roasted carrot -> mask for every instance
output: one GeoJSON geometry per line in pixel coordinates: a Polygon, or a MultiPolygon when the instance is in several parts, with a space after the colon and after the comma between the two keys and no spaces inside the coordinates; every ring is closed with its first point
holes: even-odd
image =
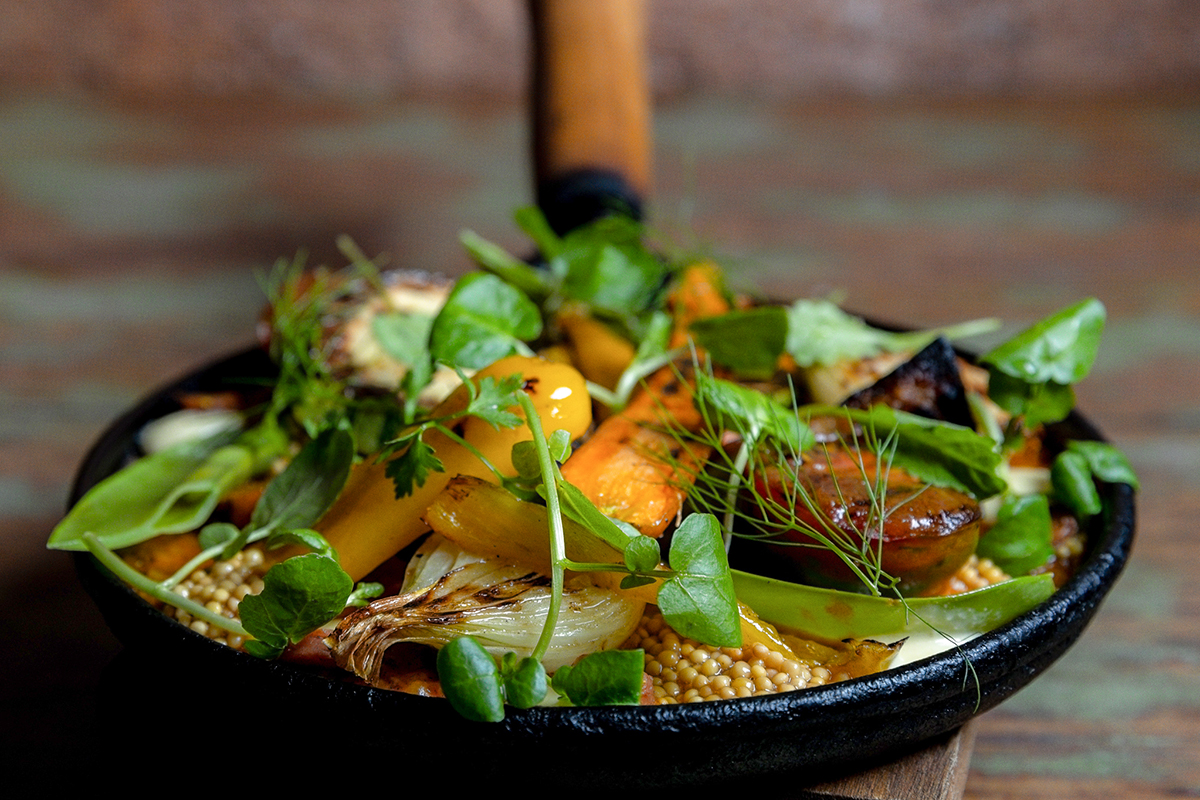
{"type": "MultiPolygon", "coordinates": [[[[685,376],[691,361],[682,366],[668,365],[655,372],[625,408],[602,422],[593,435],[562,466],[563,477],[582,491],[605,514],[633,525],[646,536],[658,537],[679,513],[692,478],[708,456],[707,448],[694,444],[684,444],[665,428],[665,424],[695,430],[703,421],[693,405],[691,387],[685,376]]],[[[688,326],[697,319],[729,310],[717,283],[718,273],[712,264],[703,263],[687,268],[669,300],[674,317],[672,342],[686,343],[688,326]]]]}

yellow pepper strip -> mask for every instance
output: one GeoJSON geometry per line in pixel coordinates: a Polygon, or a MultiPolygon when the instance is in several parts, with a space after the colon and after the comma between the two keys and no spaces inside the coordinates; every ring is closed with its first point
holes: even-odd
{"type": "MultiPolygon", "coordinates": [[[[342,567],[356,582],[429,529],[422,518],[427,508],[454,475],[473,475],[487,480],[495,477],[472,452],[438,431],[430,430],[424,437],[444,466],[445,472],[434,473],[408,497],[396,498],[392,481],[385,474],[385,465],[366,461],[355,466],[339,498],[316,527],[336,550],[342,567]]],[[[488,376],[498,379],[519,373],[546,432],[565,428],[576,439],[591,426],[591,405],[583,377],[572,367],[535,358],[513,356],[501,360],[476,374],[476,381],[488,376]]],[[[512,445],[532,438],[527,426],[497,430],[478,418],[468,417],[447,425],[482,453],[502,474],[515,475],[510,456],[512,445]]],[[[465,408],[470,398],[465,386],[458,389],[434,411],[434,417],[451,416],[465,408]]],[[[509,410],[522,416],[519,406],[509,410]]]]}
{"type": "Polygon", "coordinates": [[[575,304],[565,305],[558,313],[556,319],[567,339],[573,362],[588,380],[611,390],[615,389],[622,374],[634,358],[636,351],[632,343],[615,333],[608,325],[592,316],[585,307],[575,304]]]}

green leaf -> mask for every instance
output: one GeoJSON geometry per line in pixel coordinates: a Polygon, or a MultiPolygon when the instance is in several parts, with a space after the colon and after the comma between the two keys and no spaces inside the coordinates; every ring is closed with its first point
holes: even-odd
{"type": "Polygon", "coordinates": [[[434,448],[415,436],[408,447],[398,456],[390,460],[385,467],[385,475],[393,481],[395,488],[395,498],[399,499],[412,494],[414,487],[423,486],[431,472],[444,472],[444,464],[435,454],[434,448]]]}
{"type": "Polygon", "coordinates": [[[648,309],[661,290],[667,274],[666,266],[642,243],[642,225],[625,216],[610,215],[572,231],[563,238],[561,252],[552,262],[562,262],[564,274],[563,293],[568,297],[620,316],[637,314],[648,309]]]}
{"type": "Polygon", "coordinates": [[[497,379],[491,376],[485,377],[477,383],[468,382],[472,395],[464,414],[482,419],[495,429],[514,428],[524,423],[522,417],[509,410],[519,404],[517,393],[522,390],[523,381],[521,375],[511,375],[497,379]]]}
{"type": "Polygon", "coordinates": [[[661,549],[657,540],[647,536],[638,535],[629,539],[624,551],[624,558],[626,566],[632,571],[645,573],[654,571],[658,568],[661,558],[661,549]]]}
{"type": "Polygon", "coordinates": [[[543,258],[549,260],[558,256],[562,249],[562,240],[552,229],[540,208],[536,206],[528,206],[517,209],[514,218],[519,228],[534,242],[543,258]]]}
{"type": "Polygon", "coordinates": [[[470,637],[460,637],[452,640],[439,650],[437,658],[437,671],[444,695],[459,714],[470,720],[486,722],[498,722],[504,719],[504,696],[499,671],[493,658],[480,644],[470,637]]]}
{"type": "Polygon", "coordinates": [[[493,275],[473,272],[459,280],[433,324],[430,349],[436,359],[450,365],[470,369],[482,368],[520,349],[521,342],[535,339],[541,333],[542,323],[539,309],[521,290],[493,275]]]}
{"type": "Polygon", "coordinates": [[[382,583],[374,582],[359,582],[355,587],[346,600],[346,607],[361,607],[367,605],[370,601],[383,595],[384,587],[382,583]]]}
{"type": "Polygon", "coordinates": [[[1057,456],[1051,467],[1051,482],[1055,497],[1070,509],[1078,519],[1085,520],[1100,513],[1102,509],[1102,501],[1093,479],[1093,473],[1086,457],[1077,451],[1066,450],[1057,456]]]}
{"type": "Polygon", "coordinates": [[[339,561],[336,551],[320,533],[311,529],[299,528],[274,532],[268,540],[268,546],[273,549],[288,545],[300,545],[315,553],[335,561],[339,561]]]}
{"type": "Polygon", "coordinates": [[[988,394],[994,402],[1009,413],[1024,418],[1026,428],[1034,428],[1039,425],[1057,422],[1065,418],[1075,405],[1075,393],[1071,386],[1051,382],[1036,384],[1027,383],[1004,373],[992,370],[990,374],[988,394]]]}
{"type": "MultiPolygon", "coordinates": [[[[635,537],[642,537],[635,531],[631,534],[629,529],[621,527],[613,520],[602,513],[583,492],[565,480],[556,481],[561,513],[564,517],[582,526],[616,550],[623,552],[635,537]]],[[[544,487],[539,487],[538,492],[545,499],[544,487]]]]}
{"type": "Polygon", "coordinates": [[[895,430],[893,463],[919,479],[935,485],[958,489],[981,499],[997,495],[1007,489],[1007,484],[997,473],[1003,458],[992,439],[967,428],[950,423],[934,420],[880,405],[865,410],[843,409],[838,412],[874,428],[877,440],[884,438],[887,432],[895,430]]]}
{"type": "Polygon", "coordinates": [[[779,306],[762,306],[753,309],[733,311],[722,315],[700,319],[691,323],[689,331],[714,362],[749,377],[769,377],[775,373],[779,358],[784,351],[789,330],[787,310],[779,306]]]}
{"type": "Polygon", "coordinates": [[[978,556],[989,558],[1010,575],[1023,575],[1038,567],[1042,566],[1053,556],[1052,537],[1052,524],[1047,496],[1037,494],[1023,496],[1007,495],[1002,500],[996,523],[981,537],[977,550],[978,556]]]}
{"type": "Polygon", "coordinates": [[[517,659],[516,654],[510,652],[505,654],[502,660],[500,671],[504,694],[508,704],[518,708],[531,708],[542,702],[548,691],[548,682],[545,670],[541,663],[534,658],[528,657],[517,659]]]}
{"type": "Polygon", "coordinates": [[[739,598],[766,620],[812,637],[837,640],[848,638],[880,638],[920,633],[972,634],[988,631],[1031,609],[1049,597],[1054,591],[1053,578],[1048,574],[1018,578],[975,591],[947,597],[900,600],[796,584],[734,570],[733,579],[739,598]]]}
{"type": "Polygon", "coordinates": [[[312,527],[334,502],[344,486],[354,459],[354,445],[352,436],[343,429],[329,429],[305,445],[284,470],[270,482],[256,505],[251,517],[250,528],[280,530],[312,527]]]}
{"type": "Polygon", "coordinates": [[[1067,443],[1067,451],[1079,454],[1085,459],[1094,477],[1108,483],[1125,483],[1136,489],[1140,488],[1136,473],[1127,458],[1119,449],[1105,442],[1088,440],[1073,440],[1067,443]]]}
{"type": "Polygon", "coordinates": [[[240,532],[236,526],[227,522],[218,522],[208,524],[201,529],[198,538],[199,547],[203,550],[224,544],[236,538],[240,532]]]}
{"type": "Polygon", "coordinates": [[[575,665],[560,667],[554,674],[552,684],[554,689],[576,706],[634,705],[640,704],[644,650],[606,650],[593,653],[582,658],[575,665]]]}
{"type": "Polygon", "coordinates": [[[428,362],[428,343],[434,320],[433,316],[426,314],[389,311],[376,315],[372,320],[372,333],[382,349],[395,360],[405,365],[416,365],[423,361],[428,362]]]}
{"type": "Polygon", "coordinates": [[[335,561],[320,554],[307,554],[290,558],[273,566],[263,578],[264,588],[259,594],[245,596],[238,608],[243,625],[249,633],[269,647],[280,647],[287,642],[297,643],[309,633],[335,617],[342,611],[353,588],[353,582],[335,561]]]}
{"type": "Polygon", "coordinates": [[[661,585],[658,595],[658,604],[667,622],[680,634],[714,646],[740,647],[742,641],[739,611],[718,520],[710,514],[690,514],[674,532],[669,554],[669,565],[676,574],[661,585]]]}
{"type": "Polygon", "coordinates": [[[1086,377],[1094,361],[1105,322],[1105,309],[1101,301],[1091,298],[1052,314],[978,359],[996,370],[1030,384],[1053,382],[1064,386],[1074,384],[1086,377]]]}
{"type": "Polygon", "coordinates": [[[72,509],[52,533],[47,544],[50,549],[85,550],[81,537],[86,532],[93,532],[105,546],[111,549],[127,547],[160,535],[195,530],[205,524],[222,496],[251,477],[262,467],[262,456],[243,444],[229,444],[229,437],[224,435],[200,442],[185,442],[138,460],[94,486],[72,509]]]}
{"type": "Polygon", "coordinates": [[[831,365],[844,360],[856,360],[873,356],[883,352],[919,351],[940,336],[953,339],[975,335],[995,329],[999,323],[992,319],[976,320],[956,325],[918,331],[892,332],[872,327],[862,319],[846,313],[830,300],[802,299],[795,302],[788,310],[788,332],[786,350],[800,366],[831,365]]]}
{"type": "Polygon", "coordinates": [[[465,231],[460,234],[460,242],[479,266],[532,297],[540,297],[549,294],[551,289],[547,274],[509,253],[503,248],[482,238],[472,231],[465,231]]]}

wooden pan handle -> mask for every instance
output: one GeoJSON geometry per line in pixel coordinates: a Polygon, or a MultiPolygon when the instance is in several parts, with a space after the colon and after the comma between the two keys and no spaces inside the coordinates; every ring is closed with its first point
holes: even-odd
{"type": "Polygon", "coordinates": [[[530,0],[534,39],[533,128],[534,157],[539,204],[557,228],[569,228],[589,220],[570,217],[588,216],[587,206],[596,205],[594,216],[625,204],[633,215],[640,214],[640,201],[649,194],[651,166],[650,103],[645,50],[645,0],[530,0]],[[583,205],[573,211],[565,206],[583,205]]]}

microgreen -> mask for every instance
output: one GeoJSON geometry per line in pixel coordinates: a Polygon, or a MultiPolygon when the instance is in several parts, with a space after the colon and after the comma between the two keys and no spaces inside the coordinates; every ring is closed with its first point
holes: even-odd
{"type": "Polygon", "coordinates": [[[552,684],[555,691],[566,697],[575,705],[637,705],[640,701],[644,655],[642,649],[600,651],[584,657],[577,664],[563,667],[555,672],[552,684]]]}

